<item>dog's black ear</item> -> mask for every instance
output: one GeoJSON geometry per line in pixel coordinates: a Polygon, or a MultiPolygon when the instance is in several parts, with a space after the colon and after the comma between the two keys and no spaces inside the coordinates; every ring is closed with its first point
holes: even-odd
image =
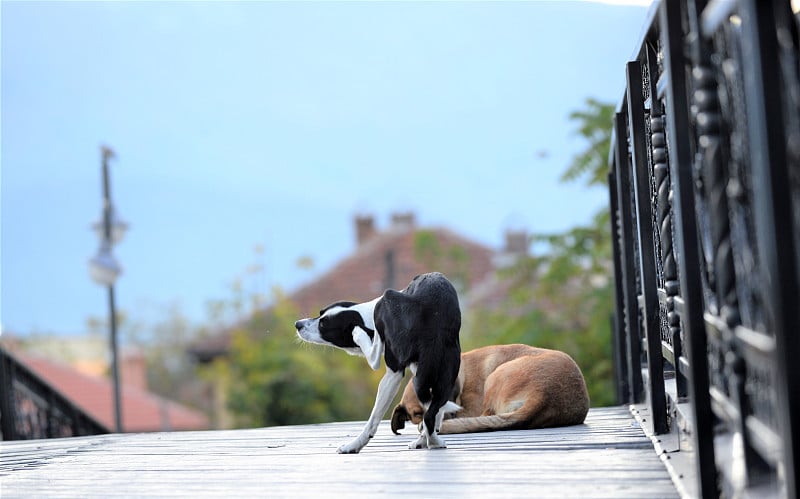
{"type": "Polygon", "coordinates": [[[376,306],[375,311],[376,317],[382,314],[384,318],[390,315],[398,319],[406,319],[408,314],[415,308],[411,304],[411,298],[402,292],[389,289],[384,292],[381,299],[376,306]]]}
{"type": "Polygon", "coordinates": [[[391,428],[394,434],[399,435],[399,430],[404,429],[405,425],[405,421],[411,420],[406,409],[402,404],[398,404],[395,408],[392,415],[391,422],[391,428]]]}
{"type": "Polygon", "coordinates": [[[356,304],[356,302],[348,301],[339,301],[331,304],[327,306],[320,310],[319,316],[321,316],[328,310],[334,307],[342,307],[347,308],[351,307],[356,304]]]}
{"type": "Polygon", "coordinates": [[[407,298],[402,292],[390,289],[388,289],[384,292],[383,296],[383,300],[393,301],[396,300],[400,299],[407,298]]]}

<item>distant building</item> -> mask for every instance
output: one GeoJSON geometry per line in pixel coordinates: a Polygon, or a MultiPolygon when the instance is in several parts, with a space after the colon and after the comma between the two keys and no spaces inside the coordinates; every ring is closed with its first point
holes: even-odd
{"type": "MultiPolygon", "coordinates": [[[[373,216],[358,216],[354,219],[356,231],[356,247],[354,252],[339,262],[331,269],[290,294],[288,298],[298,309],[300,315],[306,317],[318,315],[320,308],[336,301],[347,300],[358,302],[368,301],[382,294],[385,289],[403,289],[416,275],[434,270],[444,273],[453,282],[463,299],[467,298],[468,290],[493,279],[498,253],[482,244],[475,242],[444,228],[418,228],[413,212],[392,215],[390,226],[384,232],[377,229],[373,216]]],[[[227,354],[230,345],[231,331],[224,331],[191,347],[190,352],[199,362],[207,362],[227,354]]]]}
{"type": "MultiPolygon", "coordinates": [[[[506,233],[506,245],[500,252],[441,227],[424,228],[418,227],[413,213],[392,214],[390,225],[384,230],[379,230],[373,216],[358,216],[354,218],[356,242],[355,250],[328,271],[288,295],[288,299],[296,306],[301,317],[317,316],[322,307],[339,300],[362,302],[378,297],[387,289],[402,289],[418,274],[438,270],[448,276],[458,290],[464,310],[472,303],[484,307],[496,306],[506,294],[509,285],[498,278],[496,269],[513,264],[520,255],[527,254],[527,234],[520,231],[506,233]]],[[[190,346],[189,352],[199,363],[209,363],[228,354],[234,327],[190,346]]],[[[211,388],[214,400],[207,405],[214,407],[216,426],[224,428],[232,423],[226,409],[224,380],[216,380],[222,385],[211,388]]]]}
{"type": "MultiPolygon", "coordinates": [[[[203,430],[211,428],[208,417],[203,413],[152,393],[147,388],[145,360],[141,354],[135,354],[123,356],[120,369],[121,387],[122,424],[124,432],[176,431],[183,430],[203,430]]],[[[115,431],[112,381],[106,377],[86,373],[68,364],[43,356],[15,349],[13,353],[15,358],[72,403],[111,431],[115,431]]]]}

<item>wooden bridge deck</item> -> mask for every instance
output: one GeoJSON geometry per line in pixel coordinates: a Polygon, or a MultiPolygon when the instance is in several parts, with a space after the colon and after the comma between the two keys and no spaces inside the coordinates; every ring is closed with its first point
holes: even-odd
{"type": "Polygon", "coordinates": [[[345,496],[468,497],[501,497],[662,498],[679,496],[668,473],[647,437],[625,407],[591,409],[586,424],[564,428],[445,436],[449,448],[442,450],[407,450],[417,430],[408,428],[399,436],[394,436],[385,420],[368,446],[358,455],[337,455],[336,448],[360,431],[361,423],[337,423],[242,430],[137,434],[116,434],[66,439],[0,442],[0,497],[214,496],[321,497],[345,496]]]}

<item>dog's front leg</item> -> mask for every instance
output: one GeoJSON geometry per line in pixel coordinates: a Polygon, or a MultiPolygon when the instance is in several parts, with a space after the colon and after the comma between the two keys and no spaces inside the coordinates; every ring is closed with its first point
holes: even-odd
{"type": "Polygon", "coordinates": [[[366,358],[368,363],[373,370],[378,370],[380,366],[380,360],[383,353],[383,344],[380,336],[376,330],[373,339],[370,338],[366,331],[356,325],[353,330],[352,336],[354,341],[360,348],[366,358]]]}
{"type": "Polygon", "coordinates": [[[338,448],[338,453],[358,453],[369,441],[374,435],[380,423],[381,419],[388,409],[398,389],[403,378],[403,371],[393,371],[387,367],[386,373],[384,375],[379,384],[375,404],[366,425],[359,436],[353,441],[338,448]]]}

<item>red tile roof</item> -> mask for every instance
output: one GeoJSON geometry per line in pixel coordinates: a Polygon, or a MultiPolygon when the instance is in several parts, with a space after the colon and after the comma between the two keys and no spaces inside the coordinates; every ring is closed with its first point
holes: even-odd
{"type": "MultiPolygon", "coordinates": [[[[15,357],[73,403],[108,428],[114,431],[113,393],[112,384],[109,379],[84,374],[65,364],[22,352],[15,352],[15,357]]],[[[140,432],[186,430],[201,430],[210,428],[208,418],[202,413],[169,400],[137,387],[121,385],[122,429],[127,432],[140,432]]]]}
{"type": "Polygon", "coordinates": [[[359,246],[354,253],[344,259],[328,272],[292,293],[289,297],[303,316],[316,316],[322,307],[339,300],[349,300],[357,302],[367,301],[381,295],[387,288],[402,289],[418,274],[434,271],[442,272],[463,292],[486,278],[493,269],[492,260],[493,250],[469,240],[443,228],[425,229],[393,229],[377,234],[359,246]]]}
{"type": "MultiPolygon", "coordinates": [[[[490,278],[494,272],[494,250],[458,235],[447,229],[441,228],[420,229],[415,226],[413,216],[408,216],[381,233],[372,229],[371,222],[366,232],[360,227],[359,243],[354,253],[342,260],[330,270],[289,295],[289,300],[297,306],[300,317],[312,317],[317,315],[320,309],[331,303],[342,300],[361,302],[370,300],[382,294],[386,288],[402,289],[418,274],[434,271],[442,272],[452,280],[464,299],[469,289],[490,278]]],[[[227,352],[230,343],[231,329],[195,344],[190,349],[190,353],[203,363],[227,352]]]]}

